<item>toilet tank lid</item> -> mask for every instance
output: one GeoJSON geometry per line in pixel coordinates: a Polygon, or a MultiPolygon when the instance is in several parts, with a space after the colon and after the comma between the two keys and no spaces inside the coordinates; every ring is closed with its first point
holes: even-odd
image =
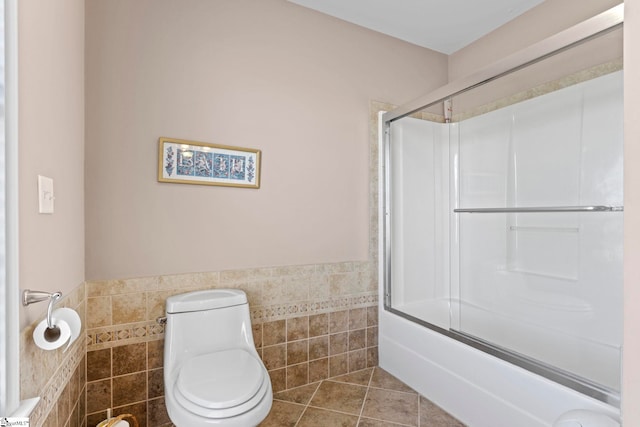
{"type": "Polygon", "coordinates": [[[215,289],[207,290],[197,291],[171,296],[166,299],[166,313],[171,313],[192,312],[226,307],[243,304],[247,302],[247,298],[244,291],[236,289],[215,289]]]}

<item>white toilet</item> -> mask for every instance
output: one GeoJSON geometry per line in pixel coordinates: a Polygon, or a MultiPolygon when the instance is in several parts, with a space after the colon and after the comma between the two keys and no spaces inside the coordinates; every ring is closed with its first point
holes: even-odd
{"type": "Polygon", "coordinates": [[[256,426],[268,416],[272,403],[272,390],[269,376],[255,348],[246,293],[240,290],[230,289],[214,289],[187,293],[168,297],[166,303],[166,318],[164,356],[164,371],[165,403],[171,421],[178,427],[231,426],[247,427],[256,426]]]}

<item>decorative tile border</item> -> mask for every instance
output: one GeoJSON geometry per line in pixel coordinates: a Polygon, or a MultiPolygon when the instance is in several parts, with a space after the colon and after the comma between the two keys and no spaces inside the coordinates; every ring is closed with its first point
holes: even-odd
{"type": "Polygon", "coordinates": [[[377,293],[367,293],[360,295],[354,295],[341,298],[307,302],[286,304],[263,307],[257,307],[251,310],[252,321],[257,323],[285,319],[305,315],[309,315],[325,313],[341,310],[373,306],[377,305],[378,297],[377,293]]]}
{"type": "Polygon", "coordinates": [[[102,328],[87,330],[86,336],[87,346],[87,351],[134,343],[142,342],[161,339],[164,337],[164,325],[151,321],[138,323],[118,325],[102,328]]]}
{"type": "MultiPolygon", "coordinates": [[[[300,316],[318,314],[350,309],[377,306],[378,300],[377,293],[369,292],[362,294],[316,301],[275,305],[263,307],[259,306],[250,308],[252,323],[258,323],[293,318],[300,316]]],[[[135,343],[164,339],[164,326],[154,321],[147,321],[138,323],[115,325],[101,328],[89,329],[86,333],[87,351],[95,350],[135,343]]]]}

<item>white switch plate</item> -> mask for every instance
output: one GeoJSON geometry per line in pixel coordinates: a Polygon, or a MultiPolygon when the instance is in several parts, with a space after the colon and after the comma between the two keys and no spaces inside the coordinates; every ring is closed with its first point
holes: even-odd
{"type": "Polygon", "coordinates": [[[54,211],[54,199],[53,184],[53,180],[54,179],[38,175],[38,191],[39,209],[39,213],[52,214],[54,211]]]}

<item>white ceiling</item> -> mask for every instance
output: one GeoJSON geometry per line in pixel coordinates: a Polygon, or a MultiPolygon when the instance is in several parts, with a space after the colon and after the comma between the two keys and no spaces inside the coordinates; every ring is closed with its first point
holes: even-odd
{"type": "Polygon", "coordinates": [[[444,53],[450,54],[469,44],[545,0],[288,0],[295,3],[341,19],[403,40],[418,45],[444,53]]]}

